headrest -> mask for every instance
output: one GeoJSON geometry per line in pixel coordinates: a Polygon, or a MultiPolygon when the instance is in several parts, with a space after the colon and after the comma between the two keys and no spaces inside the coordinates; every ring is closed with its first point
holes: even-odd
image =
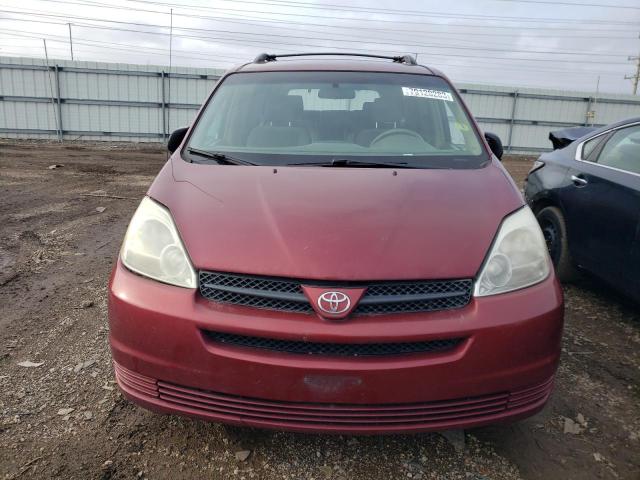
{"type": "Polygon", "coordinates": [[[401,121],[404,117],[400,99],[396,99],[390,96],[383,96],[376,99],[371,106],[370,109],[373,119],[377,122],[384,122],[388,123],[392,122],[396,123],[401,121]]]}
{"type": "Polygon", "coordinates": [[[283,95],[275,97],[268,103],[265,115],[265,120],[272,122],[274,124],[281,124],[288,125],[300,119],[303,109],[303,101],[301,96],[297,95],[283,95]]]}

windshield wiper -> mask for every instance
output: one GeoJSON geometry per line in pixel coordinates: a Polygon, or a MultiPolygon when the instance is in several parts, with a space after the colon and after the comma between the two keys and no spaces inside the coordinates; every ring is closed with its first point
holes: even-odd
{"type": "Polygon", "coordinates": [[[221,164],[242,165],[257,165],[248,161],[239,159],[220,152],[211,152],[190,147],[186,150],[191,154],[196,155],[211,159],[221,164]]]}
{"type": "Polygon", "coordinates": [[[289,163],[286,165],[293,166],[312,166],[335,167],[352,167],[375,168],[419,168],[410,165],[405,162],[379,162],[365,161],[343,158],[335,158],[328,162],[311,162],[289,163]]]}

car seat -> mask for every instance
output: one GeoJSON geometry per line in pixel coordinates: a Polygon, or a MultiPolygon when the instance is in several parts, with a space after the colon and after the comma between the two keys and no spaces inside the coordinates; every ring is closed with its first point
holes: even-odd
{"type": "Polygon", "coordinates": [[[250,147],[288,147],[310,144],[311,138],[307,129],[299,125],[303,110],[302,96],[284,95],[275,97],[266,104],[262,123],[251,130],[247,137],[246,145],[250,147]]]}

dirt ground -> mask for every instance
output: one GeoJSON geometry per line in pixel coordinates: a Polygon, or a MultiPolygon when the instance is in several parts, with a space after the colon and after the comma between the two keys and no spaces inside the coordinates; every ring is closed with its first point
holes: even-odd
{"type": "MultiPolygon", "coordinates": [[[[180,417],[154,415],[124,400],[115,387],[107,338],[106,282],[132,211],[165,160],[164,150],[156,146],[57,144],[0,141],[0,478],[122,479],[127,478],[174,479],[178,478],[299,479],[545,479],[640,478],[640,309],[591,278],[566,289],[566,325],[562,360],[554,392],[544,412],[519,423],[466,431],[466,447],[439,434],[375,437],[307,435],[224,427],[180,417]],[[245,461],[236,457],[240,451],[251,451],[245,461]]],[[[505,159],[505,163],[520,185],[530,165],[531,159],[505,159]]]]}

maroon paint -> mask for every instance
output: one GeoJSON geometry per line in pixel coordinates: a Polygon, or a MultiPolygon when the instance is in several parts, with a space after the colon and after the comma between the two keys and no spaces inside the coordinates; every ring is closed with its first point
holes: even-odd
{"type": "MultiPolygon", "coordinates": [[[[559,358],[563,315],[563,296],[553,273],[544,282],[519,291],[471,300],[465,308],[447,311],[331,319],[317,315],[276,312],[213,303],[202,298],[193,290],[170,286],[130,273],[118,260],[109,285],[110,340],[120,386],[127,397],[151,409],[231,423],[304,431],[375,433],[468,427],[521,418],[541,409],[548,397],[559,358]],[[202,330],[318,342],[399,342],[462,337],[465,342],[449,352],[370,358],[312,357],[222,346],[205,340],[202,330]],[[378,422],[367,425],[342,424],[337,420],[295,420],[300,408],[327,411],[331,404],[344,405],[352,414],[356,405],[369,412],[387,408],[391,404],[421,404],[421,412],[449,411],[407,424],[378,422]],[[475,402],[494,406],[480,415],[475,402]],[[452,415],[464,408],[477,412],[452,415]]],[[[243,273],[333,281],[475,278],[503,218],[525,202],[497,159],[478,170],[398,170],[395,176],[390,169],[295,167],[249,167],[189,164],[176,153],[160,172],[148,194],[170,209],[195,268],[243,273]]],[[[375,62],[376,70],[414,73],[417,67],[375,62]]],[[[340,70],[346,62],[314,64],[313,69],[340,70]]],[[[263,66],[248,65],[245,69],[278,70],[284,63],[263,66]]],[[[307,289],[306,294],[317,301],[319,291],[307,289]]]]}
{"type": "Polygon", "coordinates": [[[193,262],[198,268],[250,274],[333,280],[372,280],[470,278],[477,273],[500,223],[505,216],[523,205],[524,201],[505,178],[501,169],[492,164],[480,169],[464,170],[398,170],[395,176],[387,169],[287,167],[278,169],[274,175],[272,167],[244,167],[187,163],[175,155],[150,188],[149,195],[170,209],[193,262]]]}
{"type": "MultiPolygon", "coordinates": [[[[345,321],[325,321],[314,315],[261,311],[245,307],[216,304],[199,297],[195,291],[162,284],[130,272],[118,262],[111,279],[109,302],[110,338],[114,360],[126,368],[151,378],[208,391],[259,399],[317,403],[364,404],[410,403],[454,399],[504,392],[510,392],[543,382],[553,376],[559,359],[563,305],[561,290],[553,276],[536,286],[511,293],[476,299],[462,309],[430,313],[381,316],[357,316],[345,321]],[[202,329],[276,338],[325,342],[368,342],[411,341],[459,337],[468,338],[459,348],[442,354],[409,355],[386,358],[322,358],[239,349],[211,344],[202,336],[202,329]],[[344,388],[325,389],[307,381],[309,377],[344,378],[344,388]]],[[[132,399],[149,404],[152,399],[126,391],[132,399]]],[[[247,424],[269,426],[258,420],[247,424]]],[[[504,417],[509,418],[511,412],[504,412],[504,417]]],[[[382,431],[376,425],[371,431],[382,431]]],[[[322,425],[311,430],[323,430],[322,425]]]]}

